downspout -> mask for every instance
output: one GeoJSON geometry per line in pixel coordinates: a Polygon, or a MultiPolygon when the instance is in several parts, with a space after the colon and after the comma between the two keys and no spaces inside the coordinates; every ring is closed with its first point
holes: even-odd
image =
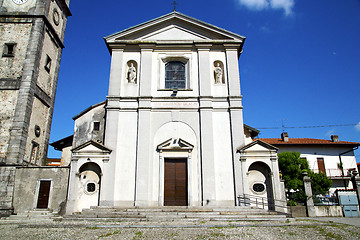
{"type": "Polygon", "coordinates": [[[343,155],[352,151],[354,151],[358,149],[358,147],[359,146],[355,147],[352,149],[345,152],[339,154],[340,165],[341,167],[342,175],[344,184],[345,190],[347,190],[346,181],[344,178],[344,174],[343,165],[341,157],[341,155],[343,155]]]}

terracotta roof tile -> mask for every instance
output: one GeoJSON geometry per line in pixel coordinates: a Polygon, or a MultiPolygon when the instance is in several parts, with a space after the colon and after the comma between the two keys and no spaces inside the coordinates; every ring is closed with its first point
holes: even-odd
{"type": "Polygon", "coordinates": [[[258,139],[272,145],[312,145],[312,144],[316,145],[320,144],[339,145],[347,145],[360,146],[360,143],[356,142],[341,141],[335,142],[334,142],[330,140],[319,139],[307,138],[289,138],[289,140],[288,142],[284,142],[281,138],[260,138],[258,139]]]}

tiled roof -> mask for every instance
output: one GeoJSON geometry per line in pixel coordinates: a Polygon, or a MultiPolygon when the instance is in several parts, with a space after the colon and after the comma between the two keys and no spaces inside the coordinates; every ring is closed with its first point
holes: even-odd
{"type": "Polygon", "coordinates": [[[289,138],[287,142],[284,141],[280,138],[262,138],[258,139],[272,145],[317,145],[321,144],[332,145],[345,145],[360,146],[360,143],[356,142],[352,142],[344,141],[333,142],[332,140],[316,139],[310,138],[289,138]]]}

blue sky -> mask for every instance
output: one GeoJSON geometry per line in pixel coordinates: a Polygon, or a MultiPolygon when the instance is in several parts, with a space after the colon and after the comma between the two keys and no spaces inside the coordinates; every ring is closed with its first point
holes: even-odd
{"type": "MultiPolygon", "coordinates": [[[[244,49],[239,61],[244,110],[244,123],[261,130],[261,137],[279,137],[282,131],[281,126],[315,126],[353,124],[359,123],[355,126],[312,128],[285,128],[290,137],[305,137],[327,139],[333,134],[339,135],[340,140],[360,142],[360,44],[360,0],[315,0],[225,0],[221,1],[205,0],[178,0],[177,11],[241,35],[246,37],[244,49]],[[274,127],[280,129],[260,129],[274,127]]],[[[172,11],[171,0],[135,1],[79,1],[71,0],[70,6],[73,16],[68,19],[65,41],[58,83],[50,142],[56,141],[73,133],[74,124],[72,117],[91,105],[106,99],[110,66],[110,55],[105,45],[103,37],[168,13],[172,11]]],[[[49,157],[60,157],[60,153],[49,147],[49,157]]],[[[360,161],[359,149],[356,153],[360,161]]]]}

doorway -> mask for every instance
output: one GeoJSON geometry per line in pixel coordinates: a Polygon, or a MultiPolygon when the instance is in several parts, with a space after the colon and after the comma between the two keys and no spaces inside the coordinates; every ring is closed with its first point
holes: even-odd
{"type": "Polygon", "coordinates": [[[50,191],[51,184],[51,180],[40,180],[39,192],[38,196],[37,207],[39,209],[47,209],[48,207],[50,191]]]}
{"type": "Polygon", "coordinates": [[[188,206],[188,192],[187,169],[187,158],[165,158],[164,183],[164,206],[188,206]]]}

